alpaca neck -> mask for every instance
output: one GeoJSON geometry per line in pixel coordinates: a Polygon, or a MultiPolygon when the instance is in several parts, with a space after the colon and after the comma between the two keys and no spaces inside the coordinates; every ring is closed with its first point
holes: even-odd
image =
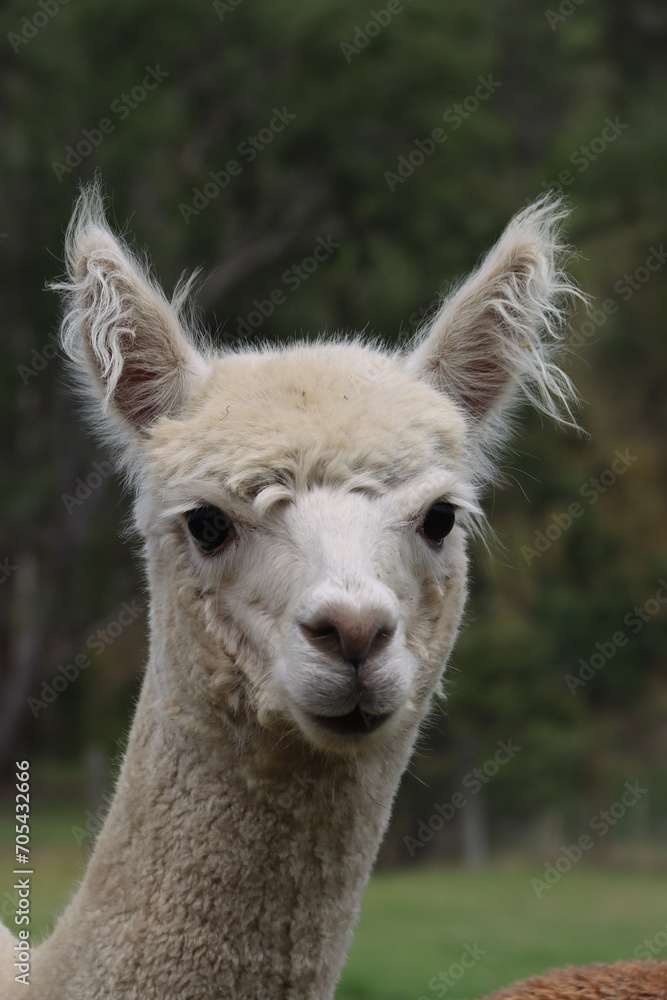
{"type": "Polygon", "coordinates": [[[262,734],[244,742],[223,733],[215,744],[205,745],[176,717],[174,705],[159,699],[150,666],[114,799],[81,888],[49,939],[34,956],[33,980],[40,1000],[90,1000],[127,1000],[171,997],[175,1000],[261,1000],[325,1000],[332,998],[366,885],[409,748],[363,759],[363,767],[294,748],[278,752],[262,734]]]}

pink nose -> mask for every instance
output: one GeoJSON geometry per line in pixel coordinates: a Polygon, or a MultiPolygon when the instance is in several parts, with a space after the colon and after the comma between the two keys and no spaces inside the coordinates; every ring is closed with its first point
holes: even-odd
{"type": "Polygon", "coordinates": [[[337,657],[342,657],[356,669],[367,659],[389,641],[395,632],[397,625],[397,618],[390,610],[374,607],[367,608],[338,604],[327,606],[326,610],[316,612],[307,620],[299,623],[302,634],[315,648],[337,657]]]}

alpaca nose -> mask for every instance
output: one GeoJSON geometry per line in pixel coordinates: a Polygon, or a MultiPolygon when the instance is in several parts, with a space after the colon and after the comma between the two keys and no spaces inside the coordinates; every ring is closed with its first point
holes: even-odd
{"type": "Polygon", "coordinates": [[[329,605],[325,610],[313,614],[306,620],[299,623],[301,633],[316,649],[337,657],[342,656],[357,671],[363,662],[388,642],[395,633],[397,625],[397,616],[393,610],[388,608],[351,606],[344,604],[329,605]]]}

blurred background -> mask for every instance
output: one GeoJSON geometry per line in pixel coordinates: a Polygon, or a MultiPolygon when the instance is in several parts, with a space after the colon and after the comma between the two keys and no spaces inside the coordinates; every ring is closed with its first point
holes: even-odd
{"type": "Polygon", "coordinates": [[[102,451],[83,427],[57,345],[58,300],[44,285],[61,276],[63,235],[79,185],[101,172],[113,223],[148,251],[168,292],[184,269],[203,268],[197,304],[217,342],[284,339],[361,328],[394,343],[412,334],[444,286],[472,267],[514,213],[547,189],[562,190],[573,209],[567,235],[577,253],[572,270],[594,306],[573,316],[568,367],[585,401],[580,417],[589,437],[554,429],[527,411],[504,467],[506,483],[486,498],[497,541],[475,552],[469,616],[448,671],[448,688],[406,776],[338,995],[350,998],[471,997],[554,964],[667,954],[667,743],[665,454],[667,263],[667,8],[656,0],[554,0],[551,7],[522,0],[380,0],[376,6],[354,0],[231,0],[65,4],[57,0],[7,1],[0,12],[1,176],[0,231],[2,516],[0,526],[0,914],[12,919],[14,761],[32,764],[33,933],[48,931],[74,884],[102,818],[146,653],[144,582],[134,541],[122,535],[131,508],[102,451]],[[477,945],[476,958],[467,971],[458,959],[477,945]]]}

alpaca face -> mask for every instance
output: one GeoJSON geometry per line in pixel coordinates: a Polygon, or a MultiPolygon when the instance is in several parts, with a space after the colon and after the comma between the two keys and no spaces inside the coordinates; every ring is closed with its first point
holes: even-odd
{"type": "Polygon", "coordinates": [[[346,751],[379,745],[399,728],[415,726],[437,682],[456,632],[465,590],[465,522],[476,506],[464,462],[465,421],[455,406],[437,391],[406,373],[403,361],[354,344],[294,348],[283,352],[231,356],[214,362],[186,413],[179,420],[162,419],[153,427],[146,449],[145,498],[140,506],[142,526],[150,540],[149,548],[172,567],[171,594],[187,594],[185,618],[194,623],[190,648],[198,664],[210,645],[218,649],[217,664],[211,663],[209,694],[228,684],[242,687],[244,703],[264,727],[296,729],[316,746],[346,751]]]}
{"type": "Polygon", "coordinates": [[[62,341],[102,409],[104,427],[138,488],[137,521],[147,540],[153,616],[151,669],[167,703],[181,707],[201,733],[227,724],[294,735],[314,745],[343,753],[386,746],[393,733],[412,731],[424,715],[455,636],[465,594],[465,519],[476,513],[475,488],[490,473],[489,456],[506,421],[499,419],[516,388],[553,417],[567,410],[572,386],[549,356],[560,330],[559,299],[576,292],[557,265],[559,204],[546,198],[516,216],[484,262],[447,300],[407,352],[390,355],[355,342],[213,356],[197,348],[181,319],[184,290],[169,303],[151,277],[107,227],[98,190],[83,193],[66,240],[69,279],[62,341]]]}

